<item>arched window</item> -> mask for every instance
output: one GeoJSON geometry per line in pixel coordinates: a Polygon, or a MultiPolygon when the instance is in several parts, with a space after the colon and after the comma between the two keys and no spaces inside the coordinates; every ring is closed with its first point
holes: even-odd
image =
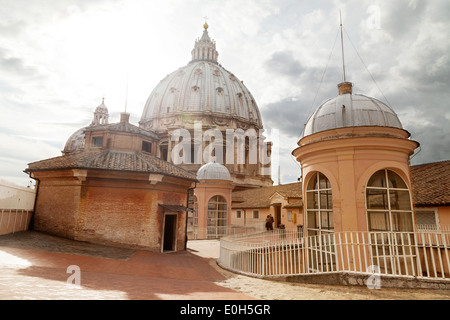
{"type": "Polygon", "coordinates": [[[330,183],[326,176],[319,172],[316,172],[311,178],[307,184],[306,197],[307,224],[308,236],[319,235],[326,233],[334,232],[333,212],[332,205],[332,192],[330,183]]]}
{"type": "Polygon", "coordinates": [[[217,195],[211,198],[208,202],[207,221],[207,237],[211,239],[212,238],[217,238],[226,235],[227,227],[227,203],[225,198],[221,196],[217,195]]]}
{"type": "Polygon", "coordinates": [[[188,192],[188,208],[190,209],[188,212],[187,227],[188,239],[197,239],[198,217],[198,203],[197,198],[194,194],[194,193],[193,189],[189,189],[188,192]]]}
{"type": "Polygon", "coordinates": [[[409,190],[406,184],[400,176],[394,172],[386,169],[384,169],[377,172],[370,178],[366,188],[366,202],[368,226],[369,231],[413,231],[413,221],[411,200],[409,190]]]}

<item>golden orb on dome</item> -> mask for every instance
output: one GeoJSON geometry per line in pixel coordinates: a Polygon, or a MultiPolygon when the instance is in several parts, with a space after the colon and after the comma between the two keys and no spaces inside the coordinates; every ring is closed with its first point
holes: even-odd
{"type": "Polygon", "coordinates": [[[205,22],[205,24],[203,26],[205,30],[208,29],[209,25],[205,22]]]}

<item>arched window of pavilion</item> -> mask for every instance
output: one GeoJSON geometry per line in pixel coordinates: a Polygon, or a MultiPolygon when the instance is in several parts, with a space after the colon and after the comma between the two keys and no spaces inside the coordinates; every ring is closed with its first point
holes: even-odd
{"type": "Polygon", "coordinates": [[[215,195],[208,201],[207,220],[207,237],[210,239],[214,238],[218,238],[226,235],[227,229],[227,202],[225,198],[219,195],[215,195]]]}
{"type": "Polygon", "coordinates": [[[369,180],[366,189],[366,201],[368,228],[369,231],[383,231],[406,232],[413,231],[413,218],[410,192],[404,180],[397,174],[390,170],[384,169],[376,172],[369,180]]]}
{"type": "Polygon", "coordinates": [[[306,198],[307,228],[308,236],[321,235],[325,233],[330,233],[334,232],[333,210],[332,199],[332,191],[330,182],[325,175],[317,171],[310,179],[307,185],[306,192],[306,198]]]}
{"type": "Polygon", "coordinates": [[[186,213],[188,214],[187,223],[187,227],[188,239],[197,239],[198,218],[198,203],[197,198],[194,194],[194,193],[193,189],[189,189],[188,192],[188,209],[191,209],[186,213]]]}

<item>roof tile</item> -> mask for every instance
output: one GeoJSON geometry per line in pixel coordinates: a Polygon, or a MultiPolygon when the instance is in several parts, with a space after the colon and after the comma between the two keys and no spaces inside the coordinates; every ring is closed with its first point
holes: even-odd
{"type": "Polygon", "coordinates": [[[414,196],[415,206],[421,207],[426,206],[435,206],[450,205],[450,160],[446,161],[425,164],[413,166],[411,166],[411,171],[412,187],[414,196]]]}
{"type": "Polygon", "coordinates": [[[138,172],[156,173],[174,176],[195,181],[195,175],[179,167],[153,156],[138,152],[136,153],[128,152],[110,151],[76,152],[57,157],[35,162],[28,165],[26,172],[66,169],[95,169],[138,172]]]}
{"type": "Polygon", "coordinates": [[[242,208],[262,208],[269,207],[271,202],[271,196],[277,192],[282,195],[286,197],[293,198],[302,198],[302,187],[301,183],[290,183],[292,184],[279,185],[252,189],[234,192],[233,191],[232,197],[233,203],[232,207],[237,209],[242,208]]]}

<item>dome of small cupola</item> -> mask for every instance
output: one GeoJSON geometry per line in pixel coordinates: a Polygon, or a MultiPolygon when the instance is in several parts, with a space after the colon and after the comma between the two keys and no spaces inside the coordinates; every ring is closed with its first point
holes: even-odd
{"type": "Polygon", "coordinates": [[[338,85],[339,93],[337,97],[330,99],[322,104],[317,109],[308,120],[305,126],[303,134],[304,137],[320,132],[338,128],[371,126],[384,127],[390,127],[403,129],[402,125],[396,113],[388,106],[379,100],[360,94],[353,94],[353,86],[351,82],[344,82],[338,85]]]}
{"type": "Polygon", "coordinates": [[[217,180],[232,181],[230,174],[228,170],[224,165],[215,162],[211,162],[202,166],[197,172],[197,180],[217,180]]]}
{"type": "Polygon", "coordinates": [[[254,98],[246,86],[232,73],[221,66],[218,62],[219,54],[216,49],[216,42],[210,38],[208,31],[209,26],[205,23],[203,27],[203,33],[200,39],[195,40],[194,48],[191,52],[192,57],[190,63],[167,75],[154,89],[147,100],[139,123],[143,128],[152,129],[162,124],[152,126],[152,121],[156,119],[166,119],[174,114],[187,115],[198,120],[205,114],[214,115],[219,117],[240,119],[262,129],[262,122],[258,107],[254,98]]]}

